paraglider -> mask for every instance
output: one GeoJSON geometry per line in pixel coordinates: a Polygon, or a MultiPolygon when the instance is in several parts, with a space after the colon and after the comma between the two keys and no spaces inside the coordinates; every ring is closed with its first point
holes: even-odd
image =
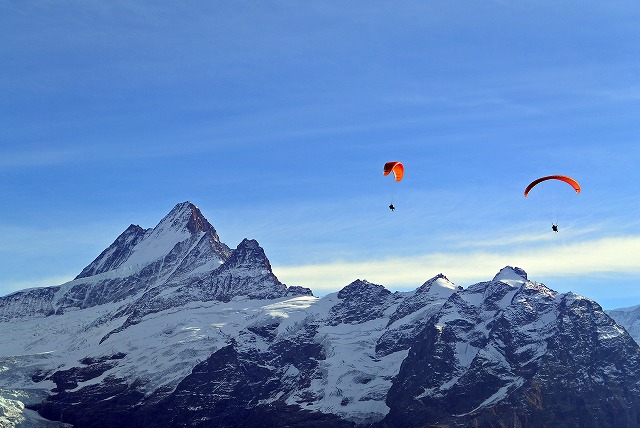
{"type": "Polygon", "coordinates": [[[402,180],[404,173],[404,165],[400,162],[387,162],[384,166],[384,176],[388,176],[392,171],[396,182],[398,182],[402,180]]]}
{"type": "MultiPolygon", "coordinates": [[[[395,182],[400,182],[404,175],[404,165],[400,162],[394,161],[396,162],[389,162],[385,163],[384,168],[384,177],[392,173],[395,179],[395,182]]],[[[390,211],[395,211],[395,207],[392,202],[389,206],[390,211]]]]}
{"type": "MultiPolygon", "coordinates": [[[[580,193],[581,188],[578,182],[574,179],[570,177],[561,175],[551,175],[549,176],[541,177],[531,182],[526,188],[524,192],[524,197],[526,197],[533,188],[540,183],[549,180],[558,180],[566,183],[570,185],[574,189],[576,193],[580,193]]],[[[557,222],[552,222],[552,231],[557,233],[559,231],[557,222]]]]}
{"type": "Polygon", "coordinates": [[[581,192],[581,188],[578,182],[572,178],[567,176],[559,175],[550,175],[552,176],[547,176],[539,178],[530,183],[525,190],[524,194],[525,198],[534,186],[544,181],[551,180],[559,180],[565,182],[573,187],[577,194],[581,192]]]}

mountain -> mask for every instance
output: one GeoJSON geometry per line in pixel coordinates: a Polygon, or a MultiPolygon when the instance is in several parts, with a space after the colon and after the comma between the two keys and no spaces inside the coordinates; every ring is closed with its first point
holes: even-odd
{"type": "Polygon", "coordinates": [[[425,426],[436,421],[444,426],[638,426],[640,419],[640,352],[637,345],[627,333],[602,311],[597,303],[573,293],[559,294],[538,283],[527,280],[525,272],[519,269],[505,268],[490,282],[476,284],[452,296],[417,338],[402,366],[387,399],[393,404],[382,426],[425,426]]]}
{"type": "Polygon", "coordinates": [[[619,325],[623,326],[637,343],[640,343],[640,305],[623,308],[606,311],[608,315],[616,321],[619,325]]]}
{"type": "Polygon", "coordinates": [[[461,288],[439,273],[411,292],[395,292],[360,278],[335,293],[316,298],[308,288],[283,285],[274,274],[264,251],[255,240],[245,239],[232,250],[220,241],[215,230],[194,204],[180,203],[151,230],[132,225],[72,281],[58,286],[24,290],[0,298],[0,426],[153,427],[306,427],[541,426],[595,427],[640,426],[640,349],[626,331],[605,314],[597,303],[572,293],[560,294],[529,278],[521,268],[505,267],[492,280],[461,288]]]}
{"type": "Polygon", "coordinates": [[[221,242],[215,230],[203,216],[195,205],[187,202],[177,205],[160,222],[155,228],[144,230],[139,226],[131,225],[104,251],[72,281],[60,286],[31,289],[14,293],[0,299],[0,320],[22,319],[26,316],[49,316],[71,310],[83,309],[126,300],[148,289],[213,270],[226,261],[231,256],[231,250],[221,242]]]}

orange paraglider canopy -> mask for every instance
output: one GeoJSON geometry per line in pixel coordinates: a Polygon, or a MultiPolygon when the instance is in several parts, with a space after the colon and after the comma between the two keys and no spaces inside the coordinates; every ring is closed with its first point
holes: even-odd
{"type": "Polygon", "coordinates": [[[525,190],[524,195],[526,197],[531,189],[541,182],[548,180],[558,180],[566,182],[570,185],[575,189],[576,193],[580,193],[581,189],[579,183],[571,177],[560,175],[552,175],[550,176],[542,177],[535,180],[529,184],[525,190]]]}
{"type": "Polygon", "coordinates": [[[396,183],[402,180],[404,173],[404,165],[400,162],[387,162],[384,166],[384,175],[386,176],[393,172],[396,183]]]}

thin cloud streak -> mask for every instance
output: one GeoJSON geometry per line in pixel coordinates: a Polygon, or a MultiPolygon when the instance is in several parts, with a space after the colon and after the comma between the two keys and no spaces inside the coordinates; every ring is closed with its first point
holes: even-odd
{"type": "Polygon", "coordinates": [[[580,276],[608,273],[635,275],[640,274],[640,265],[637,260],[637,254],[640,254],[640,235],[626,237],[611,237],[560,246],[550,246],[528,250],[497,252],[486,251],[435,253],[405,258],[391,258],[361,262],[340,262],[310,265],[274,267],[274,272],[284,282],[290,285],[303,285],[321,294],[337,291],[357,278],[364,279],[392,288],[400,289],[415,288],[438,273],[443,273],[460,285],[491,279],[498,270],[507,265],[518,266],[529,272],[531,279],[543,282],[545,277],[580,276]]]}
{"type": "MultiPolygon", "coordinates": [[[[513,233],[504,235],[493,239],[486,236],[477,236],[473,239],[466,239],[462,236],[458,239],[454,239],[457,243],[454,248],[463,248],[510,247],[517,245],[557,242],[557,235],[549,233],[546,228],[544,232],[532,233],[513,233]]],[[[604,228],[600,226],[593,226],[578,230],[569,228],[563,229],[563,239],[579,239],[600,232],[604,228]]],[[[513,230],[526,228],[529,225],[518,225],[518,228],[512,228],[513,230]]]]}

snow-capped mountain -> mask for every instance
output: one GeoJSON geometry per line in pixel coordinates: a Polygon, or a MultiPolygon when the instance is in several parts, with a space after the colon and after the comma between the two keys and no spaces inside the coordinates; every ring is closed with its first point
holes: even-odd
{"type": "Polygon", "coordinates": [[[505,268],[490,282],[475,284],[452,296],[416,339],[389,393],[388,402],[394,403],[385,420],[386,426],[423,426],[437,420],[444,425],[485,426],[637,426],[640,420],[640,352],[637,345],[627,333],[602,311],[597,303],[573,293],[559,294],[540,284],[528,280],[525,272],[516,268],[505,268]]]}
{"type": "Polygon", "coordinates": [[[155,228],[144,230],[139,226],[131,225],[104,251],[72,281],[60,286],[31,289],[14,293],[0,299],[0,320],[22,319],[26,316],[48,316],[55,313],[60,314],[68,310],[81,309],[125,300],[155,286],[169,283],[198,274],[212,271],[229,258],[232,251],[220,241],[215,230],[192,203],[178,204],[155,228]]]}
{"type": "Polygon", "coordinates": [[[492,280],[461,289],[439,274],[411,292],[394,292],[365,280],[355,280],[336,293],[319,298],[303,287],[287,287],[275,277],[264,251],[255,240],[245,239],[233,250],[221,243],[215,230],[192,203],[179,204],[152,230],[132,225],[72,281],[60,286],[31,289],[0,297],[0,426],[155,427],[329,427],[376,426],[380,427],[463,426],[639,426],[640,416],[640,349],[627,332],[606,315],[596,303],[571,293],[560,294],[528,278],[523,270],[506,266],[492,280]]]}

